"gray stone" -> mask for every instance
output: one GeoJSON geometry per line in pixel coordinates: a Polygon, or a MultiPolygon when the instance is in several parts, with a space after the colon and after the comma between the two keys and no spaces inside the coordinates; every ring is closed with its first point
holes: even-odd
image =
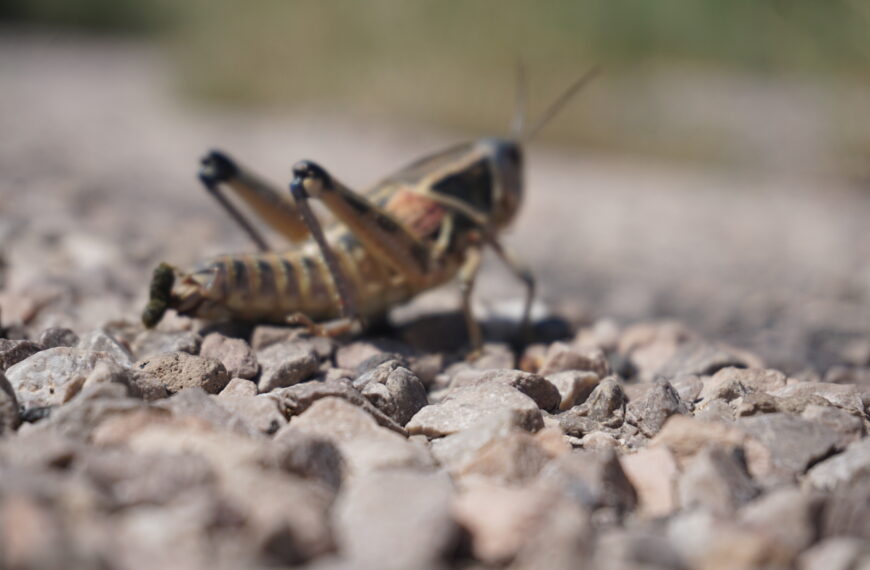
{"type": "Polygon", "coordinates": [[[472,485],[467,485],[453,501],[453,512],[457,521],[470,534],[472,553],[476,559],[487,565],[503,565],[513,559],[525,546],[532,536],[536,534],[551,509],[559,502],[560,496],[554,489],[541,486],[512,487],[478,482],[472,485]]]}
{"type": "Polygon", "coordinates": [[[865,390],[870,387],[870,365],[856,366],[851,366],[837,365],[828,369],[824,376],[824,382],[843,384],[854,384],[865,390]]]}
{"type": "Polygon", "coordinates": [[[688,409],[676,391],[667,381],[657,380],[654,385],[641,399],[630,401],[626,408],[626,418],[629,423],[636,425],[645,436],[652,437],[661,429],[668,417],[675,414],[688,414],[688,409]]]}
{"type": "Polygon", "coordinates": [[[700,396],[701,391],[704,385],[701,379],[696,375],[678,375],[670,382],[681,398],[687,405],[692,406],[700,396]]]}
{"type": "Polygon", "coordinates": [[[295,343],[287,341],[273,344],[257,353],[257,358],[262,368],[258,388],[261,393],[269,392],[275,389],[294,385],[307,379],[316,374],[319,368],[319,360],[316,354],[312,350],[299,347],[295,343]]]}
{"type": "Polygon", "coordinates": [[[236,468],[223,471],[220,478],[221,494],[240,511],[243,528],[232,530],[229,536],[241,530],[245,532],[245,542],[254,546],[265,566],[297,566],[334,550],[335,546],[329,523],[330,509],[334,499],[334,491],[319,482],[292,476],[282,472],[252,468],[236,468]]]}
{"type": "Polygon", "coordinates": [[[712,446],[703,449],[689,462],[678,483],[678,492],[683,509],[700,506],[708,509],[717,514],[728,515],[757,495],[759,491],[747,472],[745,463],[737,450],[712,446]]]}
{"type": "Polygon", "coordinates": [[[480,476],[499,483],[517,485],[528,483],[535,479],[543,467],[551,460],[551,456],[543,447],[533,435],[519,429],[514,429],[505,436],[493,440],[482,446],[466,464],[459,471],[460,477],[469,475],[480,476]]]}
{"type": "Polygon", "coordinates": [[[492,416],[501,414],[506,410],[517,417],[517,424],[530,431],[536,431],[543,427],[543,420],[538,406],[532,399],[513,388],[502,384],[472,386],[451,390],[440,403],[424,407],[407,423],[406,428],[410,434],[421,434],[431,437],[438,437],[458,432],[489,420],[492,416]]]}
{"type": "Polygon", "coordinates": [[[430,446],[433,455],[440,464],[453,474],[459,474],[468,463],[472,461],[480,449],[495,441],[508,436],[518,430],[523,430],[516,424],[518,417],[506,410],[499,416],[494,416],[488,421],[475,425],[472,429],[468,429],[440,438],[432,440],[430,446]]]}
{"type": "Polygon", "coordinates": [[[138,369],[132,369],[128,371],[130,394],[135,397],[141,398],[146,401],[154,401],[169,397],[170,394],[165,385],[157,378],[138,369]]]}
{"type": "Polygon", "coordinates": [[[251,336],[251,346],[256,351],[262,350],[273,344],[290,340],[296,336],[296,330],[286,326],[264,325],[258,325],[254,330],[251,336]]]}
{"type": "Polygon", "coordinates": [[[668,379],[681,375],[711,375],[726,367],[747,367],[755,363],[743,356],[739,355],[731,348],[698,340],[692,340],[679,345],[669,360],[658,370],[658,374],[668,379]]]}
{"type": "Polygon", "coordinates": [[[290,342],[303,349],[314,351],[321,360],[331,360],[336,352],[337,342],[331,338],[322,336],[312,336],[302,329],[283,326],[265,325],[259,325],[254,330],[251,336],[251,346],[256,353],[272,345],[282,342],[290,342]]]}
{"type": "Polygon", "coordinates": [[[619,457],[620,463],[629,481],[637,492],[639,504],[638,509],[640,515],[646,517],[661,517],[670,515],[679,508],[679,503],[676,493],[676,483],[679,473],[676,461],[670,451],[664,446],[644,448],[632,454],[626,454],[619,457]]]}
{"type": "Polygon", "coordinates": [[[808,471],[805,480],[805,484],[819,490],[831,490],[840,486],[849,486],[861,480],[870,477],[870,439],[866,438],[852,443],[841,453],[816,464],[808,471]]]}
{"type": "Polygon", "coordinates": [[[780,404],[780,399],[764,392],[753,392],[739,399],[739,401],[735,402],[734,413],[735,417],[743,417],[766,413],[773,413],[783,411],[780,404]]]}
{"type": "Polygon", "coordinates": [[[824,501],[821,495],[805,493],[794,487],[786,487],[776,489],[741,508],[739,519],[742,524],[752,529],[765,534],[774,539],[779,547],[788,551],[789,555],[793,557],[813,544],[818,537],[821,514],[824,501]]]}
{"type": "Polygon", "coordinates": [[[835,450],[839,438],[837,433],[828,426],[783,413],[775,413],[738,419],[736,426],[761,443],[769,450],[774,471],[771,474],[775,479],[789,481],[805,471],[811,465],[825,457],[835,450]]]}
{"type": "Polygon", "coordinates": [[[515,368],[515,356],[509,346],[497,343],[487,343],[475,354],[474,358],[463,360],[454,361],[444,369],[443,373],[436,376],[433,388],[436,390],[448,386],[459,373],[485,371],[495,369],[502,369],[507,370],[515,368]]]}
{"type": "Polygon", "coordinates": [[[596,450],[615,449],[619,447],[619,443],[612,434],[599,431],[592,431],[582,436],[579,441],[580,446],[585,450],[596,450]]]}
{"type": "Polygon", "coordinates": [[[17,399],[14,390],[2,371],[0,371],[0,436],[6,435],[19,427],[20,419],[17,399]]]}
{"type": "Polygon", "coordinates": [[[273,391],[268,396],[276,399],[286,417],[301,415],[318,400],[329,397],[341,398],[358,407],[373,417],[377,423],[403,435],[407,435],[403,427],[375,406],[358,391],[354,389],[349,380],[337,380],[320,382],[312,381],[273,391]]]}
{"type": "MultiPolygon", "coordinates": [[[[621,385],[627,403],[631,401],[642,399],[654,386],[656,383],[652,382],[633,382],[621,385]]],[[[663,380],[659,378],[658,381],[663,380]]]]}
{"type": "Polygon", "coordinates": [[[189,389],[158,405],[145,406],[123,415],[119,415],[103,420],[92,433],[91,439],[96,446],[123,446],[137,453],[168,453],[197,455],[207,459],[221,476],[231,470],[254,468],[258,470],[267,468],[279,469],[278,462],[268,447],[269,440],[218,405],[200,389],[189,389]]]}
{"type": "Polygon", "coordinates": [[[746,440],[746,434],[733,426],[718,422],[708,422],[687,416],[675,415],[668,419],[664,426],[650,442],[651,446],[663,445],[667,447],[681,463],[692,457],[708,445],[730,448],[743,446],[746,440]]]}
{"type": "MultiPolygon", "coordinates": [[[[703,382],[703,387],[699,395],[700,401],[696,407],[701,407],[706,403],[715,400],[727,402],[743,397],[755,390],[742,383],[740,376],[733,373],[722,374],[721,371],[710,377],[705,378],[703,382]]],[[[737,369],[727,367],[726,371],[732,371],[737,369]]]]}
{"type": "Polygon", "coordinates": [[[67,328],[57,327],[51,327],[42,331],[37,339],[36,343],[44,348],[65,347],[74,347],[79,341],[79,337],[71,330],[67,328]]]}
{"type": "Polygon", "coordinates": [[[821,397],[837,407],[842,408],[858,415],[863,415],[864,407],[861,394],[857,387],[852,385],[844,385],[820,382],[799,382],[774,391],[773,395],[782,398],[798,398],[821,397]]]}
{"type": "Polygon", "coordinates": [[[51,430],[36,429],[25,432],[21,431],[14,437],[0,438],[0,464],[4,469],[10,467],[17,467],[28,473],[35,473],[44,472],[71,465],[82,455],[88,452],[87,447],[82,441],[65,437],[51,430]]]}
{"type": "Polygon", "coordinates": [[[851,485],[842,485],[833,490],[827,498],[822,517],[821,536],[852,536],[870,542],[870,514],[867,507],[870,503],[870,481],[866,477],[856,481],[851,485]]]}
{"type": "Polygon", "coordinates": [[[682,324],[673,322],[654,322],[652,323],[638,323],[627,328],[620,337],[618,345],[618,354],[629,361],[641,381],[652,381],[663,367],[674,355],[680,345],[694,337],[682,324]]]}
{"type": "Polygon", "coordinates": [[[6,376],[16,393],[20,404],[28,408],[41,406],[58,405],[68,401],[80,391],[88,377],[94,370],[98,363],[103,362],[111,369],[118,372],[116,379],[123,381],[126,377],[113,357],[106,353],[73,348],[58,347],[41,351],[14,365],[6,371],[6,376]]]}
{"type": "Polygon", "coordinates": [[[710,385],[726,385],[732,382],[738,383],[750,391],[755,391],[771,393],[786,386],[787,380],[785,374],[777,370],[758,368],[746,368],[726,367],[716,372],[711,379],[710,385]]]}
{"type": "Polygon", "coordinates": [[[341,492],[335,506],[333,519],[339,549],[352,567],[404,570],[410,568],[425,568],[436,567],[456,548],[460,535],[459,528],[453,518],[450,505],[452,487],[449,478],[443,474],[424,474],[412,472],[393,471],[366,475],[357,479],[341,492]]]}
{"type": "Polygon", "coordinates": [[[626,402],[624,393],[621,386],[615,377],[611,376],[603,379],[590,395],[584,403],[577,407],[578,413],[585,415],[591,419],[602,422],[606,425],[617,426],[621,424],[624,419],[626,402]]]}
{"type": "Polygon", "coordinates": [[[14,365],[28,358],[43,349],[42,346],[27,340],[12,340],[0,338],[0,372],[4,372],[14,365]]]}
{"type": "MultiPolygon", "coordinates": [[[[400,468],[409,468],[428,471],[434,467],[434,461],[426,448],[413,442],[389,429],[379,426],[371,415],[343,399],[334,397],[329,397],[316,400],[305,412],[294,418],[285,429],[327,439],[337,446],[345,460],[349,475],[356,476],[370,471],[400,468]]],[[[280,430],[276,437],[284,437],[280,430]]]]}
{"type": "Polygon", "coordinates": [[[432,386],[437,376],[444,370],[447,359],[444,354],[438,353],[420,355],[411,359],[408,367],[414,372],[427,388],[432,386]]]}
{"type": "Polygon", "coordinates": [[[92,386],[99,384],[119,384],[127,387],[128,394],[135,397],[142,397],[142,394],[133,382],[133,374],[131,370],[122,368],[106,360],[97,362],[93,369],[88,375],[82,385],[82,390],[85,390],[92,386]]]}
{"type": "Polygon", "coordinates": [[[860,440],[866,435],[865,423],[863,419],[843,409],[824,405],[808,405],[803,411],[801,415],[804,419],[826,425],[835,431],[839,436],[836,449],[843,449],[852,442],[860,440]]]}
{"type": "Polygon", "coordinates": [[[257,395],[257,387],[256,383],[250,380],[239,378],[232,378],[224,388],[218,395],[219,397],[232,396],[253,396],[257,395]]]}
{"type": "Polygon", "coordinates": [[[352,384],[374,405],[401,425],[405,425],[421,408],[428,404],[426,390],[419,378],[413,373],[396,360],[390,360],[360,375],[352,384]]]}
{"type": "Polygon", "coordinates": [[[584,327],[578,330],[573,340],[573,344],[579,346],[594,346],[609,352],[617,350],[617,347],[621,332],[618,323],[612,319],[608,318],[604,318],[598,320],[590,326],[584,327]]]}
{"type": "Polygon", "coordinates": [[[100,424],[110,418],[132,414],[148,406],[142,400],[128,397],[126,387],[119,384],[96,384],[83,390],[67,404],[54,409],[49,417],[32,426],[30,432],[47,432],[57,434],[67,438],[79,441],[87,441],[100,424]]]}
{"type": "Polygon", "coordinates": [[[373,357],[383,353],[389,354],[410,355],[412,351],[404,344],[396,341],[376,340],[370,340],[366,341],[355,341],[338,348],[335,354],[335,364],[340,368],[355,370],[364,362],[373,357]]]}
{"type": "Polygon", "coordinates": [[[708,552],[720,528],[720,519],[708,510],[703,509],[679,510],[667,520],[667,537],[669,541],[677,550],[685,562],[684,566],[691,568],[704,568],[703,564],[709,557],[708,552]]]}
{"type": "Polygon", "coordinates": [[[199,354],[203,357],[212,358],[218,360],[223,364],[231,378],[253,379],[260,369],[255,353],[243,339],[229,338],[218,333],[210,333],[203,339],[199,354]]]}
{"type": "Polygon", "coordinates": [[[337,446],[327,438],[313,435],[294,429],[283,429],[276,433],[272,441],[271,447],[280,467],[287,471],[306,478],[320,481],[336,490],[340,487],[345,473],[345,467],[344,460],[337,446]]]}
{"type": "Polygon", "coordinates": [[[610,367],[606,357],[600,348],[588,346],[574,346],[560,342],[556,342],[549,347],[538,374],[544,376],[568,370],[590,371],[596,374],[600,379],[610,374],[610,367]]]}
{"type": "Polygon", "coordinates": [[[831,537],[821,541],[801,554],[797,561],[797,570],[855,570],[860,557],[870,555],[870,545],[860,539],[852,537],[831,537]]]}
{"type": "Polygon", "coordinates": [[[219,405],[241,419],[250,426],[265,434],[275,434],[287,421],[275,399],[264,396],[234,396],[221,394],[217,396],[212,396],[219,405]]]}
{"type": "MultiPolygon", "coordinates": [[[[575,438],[584,438],[595,433],[599,433],[603,430],[614,431],[610,428],[608,428],[597,421],[583,415],[578,414],[572,409],[558,416],[559,427],[566,435],[575,438]]],[[[613,436],[608,433],[612,439],[613,436]]]]}
{"type": "Polygon", "coordinates": [[[131,367],[134,363],[134,357],[130,350],[107,332],[103,329],[96,329],[82,336],[77,344],[77,348],[89,351],[103,352],[108,354],[121,366],[127,368],[131,367]]]}
{"type": "MultiPolygon", "coordinates": [[[[123,509],[105,523],[103,528],[93,529],[87,534],[102,536],[103,555],[98,563],[90,567],[137,568],[143,559],[152,567],[173,568],[196,568],[215,567],[224,563],[244,565],[244,561],[238,559],[238,546],[227,548],[231,543],[222,536],[229,535],[234,524],[238,528],[241,515],[229,502],[213,493],[193,490],[164,505],[141,505],[136,508],[123,509]],[[221,536],[221,545],[209,547],[216,535],[221,536]]],[[[72,567],[67,563],[62,567],[72,567]]]]}
{"type": "Polygon", "coordinates": [[[626,404],[624,392],[615,377],[609,377],[602,380],[589,396],[584,403],[560,414],[559,421],[565,432],[579,437],[592,431],[596,431],[602,427],[615,428],[621,426],[625,418],[625,410],[626,404]]]}
{"type": "Polygon", "coordinates": [[[703,405],[699,405],[694,412],[694,416],[701,421],[712,422],[730,423],[734,421],[735,417],[735,409],[728,403],[723,400],[712,400],[703,405]]]}
{"type": "Polygon", "coordinates": [[[526,346],[519,359],[518,368],[527,371],[537,373],[540,369],[546,356],[548,345],[540,343],[534,343],[526,346]]]}
{"type": "Polygon", "coordinates": [[[610,509],[620,516],[634,509],[637,503],[637,494],[625,474],[615,452],[610,448],[602,451],[575,450],[557,457],[542,469],[540,477],[543,482],[554,484],[568,496],[590,510],[602,508],[610,509]]]}
{"type": "Polygon", "coordinates": [[[471,386],[490,385],[494,383],[501,383],[516,389],[533,399],[542,410],[553,411],[558,409],[561,399],[559,392],[553,384],[539,375],[517,370],[503,369],[491,369],[489,370],[467,370],[457,373],[451,381],[450,388],[454,389],[471,386]]]}
{"type": "Polygon", "coordinates": [[[595,373],[586,371],[572,371],[574,370],[555,373],[548,376],[547,380],[556,387],[560,395],[559,410],[564,411],[584,402],[592,392],[598,384],[600,379],[595,373]]]}
{"type": "Polygon", "coordinates": [[[77,459],[76,466],[84,475],[110,494],[114,508],[134,507],[142,505],[164,505],[187,493],[196,492],[215,483],[215,475],[209,463],[199,456],[170,453],[135,453],[119,448],[96,451],[90,450],[77,459]]]}
{"type": "Polygon", "coordinates": [[[217,360],[195,356],[182,352],[176,352],[154,356],[136,363],[135,368],[149,375],[165,386],[168,391],[173,394],[183,389],[199,387],[211,394],[219,393],[229,381],[229,377],[223,365],[217,360]]]}
{"type": "Polygon", "coordinates": [[[136,336],[131,345],[133,353],[139,360],[161,354],[176,352],[183,352],[195,355],[199,353],[202,338],[197,334],[190,331],[173,331],[169,332],[152,329],[147,329],[136,336]]]}
{"type": "Polygon", "coordinates": [[[590,568],[606,570],[651,569],[665,570],[664,569],[684,568],[684,562],[679,555],[675,547],[664,535],[663,529],[648,526],[620,529],[606,528],[597,537],[595,552],[590,562],[590,568]]]}
{"type": "Polygon", "coordinates": [[[579,560],[589,560],[592,555],[593,535],[589,517],[585,510],[572,503],[560,502],[552,506],[529,537],[516,557],[511,570],[537,570],[543,568],[550,570],[577,570],[579,560]]]}
{"type": "Polygon", "coordinates": [[[501,369],[514,369],[516,362],[516,357],[513,351],[509,345],[502,343],[485,343],[481,351],[474,360],[470,363],[472,368],[478,370],[501,369]]]}
{"type": "MultiPolygon", "coordinates": [[[[260,435],[261,430],[247,422],[241,415],[234,413],[227,407],[223,407],[224,400],[219,398],[213,398],[200,387],[182,389],[166,400],[156,404],[161,408],[171,411],[174,416],[198,418],[216,427],[245,436],[253,436],[260,435]]],[[[262,420],[258,420],[258,425],[262,428],[262,420]]],[[[266,428],[270,427],[268,422],[266,428]]]]}
{"type": "Polygon", "coordinates": [[[85,568],[97,562],[83,557],[79,547],[75,543],[70,526],[60,519],[52,507],[33,493],[15,495],[5,492],[6,498],[0,502],[0,535],[4,542],[4,549],[0,556],[0,563],[6,568],[25,568],[42,569],[79,567],[85,568]]]}

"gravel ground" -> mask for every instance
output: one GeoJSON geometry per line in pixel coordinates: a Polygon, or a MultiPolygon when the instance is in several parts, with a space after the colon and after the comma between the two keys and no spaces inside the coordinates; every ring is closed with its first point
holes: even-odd
{"type": "Polygon", "coordinates": [[[831,181],[694,170],[543,148],[531,149],[527,206],[509,241],[539,274],[546,300],[537,307],[538,342],[519,348],[509,342],[518,291],[497,266],[488,267],[480,284],[489,341],[481,358],[469,363],[449,340],[462,337],[454,290],[433,293],[396,313],[396,327],[339,343],[268,325],[245,329],[168,318],[153,332],[137,323],[151,268],[159,259],[184,264],[209,254],[249,247],[193,182],[194,163],[203,149],[219,145],[280,182],[296,158],[316,158],[353,186],[362,186],[407,160],[452,141],[452,135],[322,115],[249,115],[183,107],[173,101],[164,63],[147,47],[118,43],[9,35],[0,37],[0,253],[0,308],[0,566],[11,568],[221,568],[295,566],[318,568],[870,568],[868,405],[870,401],[870,282],[867,195],[831,181]]]}

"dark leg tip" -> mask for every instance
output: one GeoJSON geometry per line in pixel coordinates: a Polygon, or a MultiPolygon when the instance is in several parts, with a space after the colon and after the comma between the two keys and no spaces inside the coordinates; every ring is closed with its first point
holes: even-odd
{"type": "Polygon", "coordinates": [[[234,161],[221,151],[217,150],[212,150],[201,159],[200,177],[206,180],[217,182],[225,181],[237,174],[238,168],[234,161]]]}
{"type": "Polygon", "coordinates": [[[307,180],[318,180],[325,186],[329,186],[331,183],[331,178],[324,168],[312,161],[306,160],[295,163],[292,169],[294,179],[307,180]]]}

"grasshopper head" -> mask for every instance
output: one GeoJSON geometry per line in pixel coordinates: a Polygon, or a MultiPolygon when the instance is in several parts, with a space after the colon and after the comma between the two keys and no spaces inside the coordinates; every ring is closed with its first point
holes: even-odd
{"type": "Polygon", "coordinates": [[[492,184],[491,209],[490,214],[494,223],[498,227],[503,227],[511,221],[521,206],[523,195],[523,165],[522,148],[518,142],[510,139],[489,138],[477,142],[486,158],[493,176],[492,184]]]}

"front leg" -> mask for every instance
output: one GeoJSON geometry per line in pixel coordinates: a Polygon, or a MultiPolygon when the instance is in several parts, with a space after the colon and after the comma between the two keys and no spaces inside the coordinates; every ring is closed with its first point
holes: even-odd
{"type": "Polygon", "coordinates": [[[483,340],[480,325],[473,313],[472,307],[471,298],[478,273],[481,265],[482,257],[482,251],[477,247],[472,247],[468,251],[464,262],[459,272],[462,309],[465,320],[473,355],[479,354],[483,346],[483,340]]]}
{"type": "Polygon", "coordinates": [[[536,291],[536,282],[533,274],[517,259],[515,255],[503,246],[495,233],[491,228],[486,217],[466,204],[450,196],[445,196],[438,194],[426,195],[452,212],[450,216],[460,216],[475,225],[483,242],[492,247],[501,261],[506,264],[516,278],[522,282],[526,290],[523,312],[520,323],[521,333],[526,340],[531,338],[530,315],[536,291]]]}
{"type": "Polygon", "coordinates": [[[536,289],[536,282],[534,276],[531,271],[522,264],[511,251],[506,249],[495,237],[490,234],[485,238],[487,243],[491,246],[503,263],[505,263],[517,279],[521,281],[525,287],[526,291],[523,310],[520,325],[520,331],[526,342],[531,340],[532,333],[530,323],[531,310],[535,295],[536,289]]]}

